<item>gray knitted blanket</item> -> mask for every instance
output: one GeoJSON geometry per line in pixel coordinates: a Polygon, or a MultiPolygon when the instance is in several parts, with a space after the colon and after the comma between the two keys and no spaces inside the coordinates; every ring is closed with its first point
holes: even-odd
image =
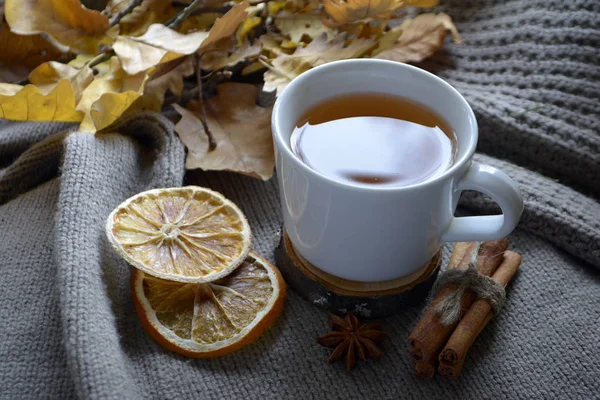
{"type": "MultiPolygon", "coordinates": [[[[536,398],[589,399],[600,397],[600,205],[596,200],[600,195],[600,3],[595,0],[562,2],[558,0],[502,1],[444,1],[444,10],[454,18],[467,44],[450,46],[424,65],[462,91],[477,113],[481,135],[478,160],[502,168],[518,182],[525,196],[526,209],[519,227],[510,237],[512,247],[524,256],[521,271],[509,287],[505,308],[484,330],[469,353],[461,377],[452,381],[439,376],[426,382],[415,379],[405,342],[424,305],[407,306],[402,313],[383,322],[389,337],[383,344],[385,358],[360,364],[348,375],[341,364],[327,365],[328,350],[317,345],[314,338],[328,331],[326,314],[291,292],[281,319],[259,341],[234,354],[211,360],[189,360],[162,349],[145,334],[136,316],[129,290],[130,267],[111,250],[102,231],[108,213],[125,198],[146,189],[191,183],[211,187],[239,204],[251,222],[257,251],[272,260],[276,233],[281,224],[276,181],[263,182],[232,174],[193,171],[184,178],[184,149],[173,133],[172,125],[160,116],[145,114],[127,119],[114,133],[95,136],[67,131],[64,124],[3,124],[0,130],[0,398],[159,398],[344,398],[536,398]]],[[[495,206],[482,196],[467,192],[461,201],[462,213],[496,212],[495,206]]]]}

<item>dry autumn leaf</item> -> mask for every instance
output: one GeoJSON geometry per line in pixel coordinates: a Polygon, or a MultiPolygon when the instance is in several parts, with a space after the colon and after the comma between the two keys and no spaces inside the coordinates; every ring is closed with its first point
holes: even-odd
{"type": "Polygon", "coordinates": [[[262,25],[263,21],[261,17],[256,15],[263,11],[265,7],[265,3],[260,3],[254,6],[250,6],[245,9],[247,15],[245,19],[241,24],[236,32],[237,44],[239,46],[244,42],[250,33],[254,32],[255,28],[262,25]]]}
{"type": "Polygon", "coordinates": [[[402,24],[388,32],[380,41],[379,46],[375,51],[377,59],[385,59],[402,62],[419,62],[430,56],[441,47],[448,32],[450,32],[455,43],[460,43],[461,39],[450,17],[443,13],[438,14],[422,14],[413,19],[405,20],[402,24]]]}
{"type": "Polygon", "coordinates": [[[162,110],[166,92],[172,93],[171,100],[181,103],[197,93],[208,95],[216,87],[219,95],[205,102],[211,149],[216,141],[217,149],[209,151],[209,141],[200,118],[203,114],[197,101],[188,102],[188,109],[176,107],[183,117],[176,127],[188,150],[187,168],[231,170],[267,179],[273,172],[273,154],[269,122],[271,110],[256,106],[257,86],[222,81],[252,73],[251,80],[263,78],[264,90],[278,93],[294,78],[315,66],[342,59],[373,56],[399,61],[420,61],[438,50],[449,30],[456,41],[460,40],[450,17],[444,14],[425,14],[405,21],[395,28],[391,18],[399,18],[397,11],[406,6],[425,8],[437,6],[439,0],[287,0],[228,2],[221,0],[110,0],[102,13],[85,8],[78,0],[6,0],[6,17],[12,29],[6,23],[0,31],[0,78],[22,80],[29,73],[29,86],[0,84],[0,116],[11,119],[45,121],[81,121],[80,130],[93,132],[105,129],[123,115],[139,109],[162,110]],[[207,87],[183,90],[204,81],[207,87]],[[66,64],[55,61],[74,57],[66,64]]]}
{"type": "Polygon", "coordinates": [[[93,71],[86,65],[80,68],[75,68],[69,65],[62,64],[58,62],[51,61],[40,65],[30,73],[29,78],[30,82],[40,88],[50,85],[56,85],[63,79],[69,79],[74,94],[75,104],[80,101],[82,94],[85,89],[93,80],[93,71]]]}
{"type": "Polygon", "coordinates": [[[221,41],[230,37],[235,34],[239,26],[246,18],[248,14],[246,10],[250,4],[246,1],[236,5],[221,18],[217,19],[210,31],[209,35],[202,43],[197,53],[201,54],[218,47],[221,41]]]}
{"type": "Polygon", "coordinates": [[[424,8],[431,8],[436,6],[439,4],[439,0],[402,0],[409,6],[424,8]]]}
{"type": "Polygon", "coordinates": [[[102,70],[86,88],[83,92],[81,99],[77,105],[77,110],[83,112],[85,115],[80,126],[81,131],[93,132],[104,128],[110,125],[124,112],[132,107],[141,96],[148,76],[143,72],[133,75],[129,75],[124,72],[117,57],[112,57],[107,64],[103,66],[102,70]]]}
{"type": "Polygon", "coordinates": [[[146,70],[163,63],[194,53],[209,36],[208,32],[195,32],[187,35],[179,33],[161,24],[155,24],[150,26],[145,34],[139,37],[123,36],[119,36],[113,46],[113,49],[121,62],[123,68],[128,74],[133,75],[146,70]]]}
{"type": "Polygon", "coordinates": [[[366,22],[376,19],[388,19],[397,11],[407,4],[399,0],[324,0],[323,4],[325,11],[329,18],[323,21],[330,26],[335,27],[353,23],[366,22]]]}
{"type": "Polygon", "coordinates": [[[109,28],[109,23],[107,18],[99,12],[85,8],[78,0],[5,0],[5,16],[12,32],[23,35],[31,35],[41,33],[47,34],[54,44],[66,51],[68,49],[75,52],[97,53],[100,44],[109,40],[105,33],[109,28]]]}
{"type": "Polygon", "coordinates": [[[2,24],[0,32],[0,82],[15,82],[26,78],[33,68],[42,63],[50,60],[54,60],[60,56],[61,52],[49,42],[40,35],[35,35],[23,36],[12,33],[8,25],[2,24]]]}
{"type": "Polygon", "coordinates": [[[213,25],[223,14],[210,12],[211,13],[202,13],[197,15],[193,15],[184,20],[182,24],[176,30],[181,33],[204,32],[208,32],[213,25]]]}
{"type": "Polygon", "coordinates": [[[341,34],[330,40],[327,40],[327,35],[324,33],[311,42],[304,48],[299,48],[291,55],[281,54],[271,62],[269,69],[264,76],[265,84],[263,90],[268,92],[277,91],[279,94],[291,80],[313,67],[334,61],[359,57],[372,47],[374,40],[368,39],[355,39],[348,45],[346,45],[346,39],[347,35],[341,34]]]}
{"type": "Polygon", "coordinates": [[[263,23],[262,18],[258,17],[247,17],[244,21],[240,26],[237,31],[236,36],[238,40],[238,45],[241,45],[244,40],[246,40],[247,36],[252,32],[259,26],[263,23]]]}
{"type": "MultiPolygon", "coordinates": [[[[150,25],[166,21],[176,14],[176,10],[172,6],[172,1],[160,0],[144,0],[129,13],[123,16],[119,23],[120,35],[138,36],[146,32],[150,25]]],[[[104,10],[104,14],[108,15],[111,21],[127,9],[134,0],[110,0],[104,10]]]]}
{"type": "Polygon", "coordinates": [[[302,41],[303,36],[305,35],[312,39],[317,37],[324,33],[326,34],[328,39],[336,35],[337,32],[325,25],[319,16],[301,14],[296,16],[292,14],[285,14],[275,19],[274,23],[281,33],[288,36],[291,41],[298,42],[302,41]]]}
{"type": "Polygon", "coordinates": [[[265,180],[272,176],[274,165],[274,153],[271,135],[270,121],[272,107],[263,108],[256,105],[256,98],[259,90],[255,85],[235,83],[225,83],[217,86],[218,93],[216,97],[205,102],[208,125],[217,144],[217,148],[209,152],[209,145],[207,136],[199,119],[201,114],[198,103],[194,101],[188,102],[188,109],[175,105],[176,110],[182,115],[182,119],[176,124],[175,129],[182,141],[188,149],[186,164],[187,169],[200,168],[206,170],[229,170],[261,178],[265,180]]]}
{"type": "Polygon", "coordinates": [[[182,94],[184,85],[183,78],[194,73],[194,67],[190,58],[188,57],[180,64],[166,73],[155,79],[148,81],[145,87],[143,95],[144,108],[149,110],[160,111],[164,101],[166,91],[170,90],[174,95],[179,96],[182,94]]]}
{"type": "Polygon", "coordinates": [[[260,55],[262,49],[259,41],[252,45],[246,40],[242,44],[240,47],[231,52],[227,51],[223,51],[217,52],[215,51],[207,53],[201,58],[201,68],[205,70],[217,71],[228,67],[232,67],[243,61],[255,59],[260,55]]]}
{"type": "Polygon", "coordinates": [[[52,121],[79,122],[82,118],[82,114],[75,110],[75,95],[69,79],[65,78],[60,80],[56,85],[50,85],[46,88],[39,88],[33,85],[28,85],[24,87],[18,85],[4,84],[0,86],[0,118],[18,121],[52,121]]]}

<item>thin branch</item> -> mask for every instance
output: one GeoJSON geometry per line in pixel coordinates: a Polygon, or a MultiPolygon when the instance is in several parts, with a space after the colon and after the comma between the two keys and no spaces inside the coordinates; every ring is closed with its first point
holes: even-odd
{"type": "MultiPolygon", "coordinates": [[[[194,0],[191,4],[176,15],[170,20],[165,23],[166,26],[173,29],[177,28],[203,0],[194,0]]],[[[91,68],[101,63],[110,59],[114,54],[115,56],[114,50],[110,49],[110,51],[103,52],[88,62],[88,66],[91,68]]],[[[121,18],[122,18],[142,2],[142,0],[132,0],[128,7],[118,14],[110,24],[113,25],[119,22],[121,18]]]]}
{"type": "Polygon", "coordinates": [[[142,0],[132,0],[130,4],[123,10],[116,15],[110,23],[110,26],[114,26],[118,24],[121,20],[124,17],[128,14],[132,12],[134,8],[135,8],[141,4],[142,0]]]}
{"type": "Polygon", "coordinates": [[[231,5],[224,5],[226,6],[221,6],[217,7],[213,6],[205,7],[200,7],[194,10],[190,15],[196,15],[206,13],[212,13],[225,14],[234,7],[231,5]]]}
{"type": "MultiPolygon", "coordinates": [[[[229,3],[231,5],[217,6],[197,7],[190,15],[195,15],[205,13],[214,13],[225,14],[234,7],[229,3]]],[[[258,0],[256,1],[250,1],[250,6],[254,6],[265,3],[267,3],[271,0],[258,0]]]]}
{"type": "Polygon", "coordinates": [[[204,5],[204,0],[194,0],[190,5],[185,8],[179,13],[165,23],[166,26],[172,29],[178,28],[189,15],[198,7],[204,5]]]}
{"type": "MultiPolygon", "coordinates": [[[[164,99],[164,105],[176,103],[184,105],[190,100],[198,98],[199,94],[199,89],[197,86],[185,91],[180,95],[172,95],[164,99]]],[[[230,79],[232,75],[232,71],[215,71],[208,74],[202,76],[202,82],[212,81],[216,81],[216,84],[230,79]]],[[[203,86],[207,85],[203,82],[203,86]]]]}
{"type": "Polygon", "coordinates": [[[200,118],[205,132],[208,138],[209,142],[209,147],[208,152],[212,151],[216,149],[217,145],[211,132],[209,128],[208,123],[206,111],[204,102],[202,86],[202,77],[200,63],[202,55],[196,55],[196,76],[198,88],[198,98],[202,115],[200,118]]]}
{"type": "Polygon", "coordinates": [[[88,62],[88,67],[91,68],[103,62],[108,60],[114,55],[114,51],[111,50],[110,52],[102,53],[98,55],[92,59],[88,62]]]}

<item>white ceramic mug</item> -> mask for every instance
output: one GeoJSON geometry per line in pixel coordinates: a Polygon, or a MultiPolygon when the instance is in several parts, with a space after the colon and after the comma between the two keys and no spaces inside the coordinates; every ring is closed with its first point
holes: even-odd
{"type": "Polygon", "coordinates": [[[293,80],[277,99],[272,116],[272,129],[275,147],[277,172],[285,228],[296,251],[313,265],[330,274],[347,280],[373,282],[392,280],[412,273],[428,263],[444,242],[493,240],[507,236],[516,226],[523,209],[523,202],[517,186],[507,175],[493,167],[472,161],[478,138],[477,121],[468,103],[453,87],[434,75],[410,65],[384,60],[358,59],[330,63],[310,70],[293,80]],[[417,102],[436,112],[449,123],[457,137],[457,151],[454,164],[444,172],[420,183],[399,187],[361,186],[340,182],[319,173],[302,162],[291,150],[290,136],[299,118],[310,108],[329,98],[362,92],[390,94],[417,102]],[[490,196],[502,209],[502,215],[465,217],[453,217],[462,190],[477,190],[490,196]]]}

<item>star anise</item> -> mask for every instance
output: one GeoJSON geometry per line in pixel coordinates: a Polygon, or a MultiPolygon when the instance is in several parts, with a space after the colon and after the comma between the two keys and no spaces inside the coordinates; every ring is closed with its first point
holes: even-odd
{"type": "Polygon", "coordinates": [[[357,357],[364,361],[367,357],[372,358],[381,358],[385,353],[376,345],[388,335],[384,332],[379,330],[381,323],[377,322],[366,323],[359,326],[358,320],[351,311],[343,318],[329,313],[329,321],[332,331],[316,339],[320,345],[334,349],[331,354],[328,360],[330,364],[344,356],[344,363],[348,372],[356,365],[357,357]]]}

